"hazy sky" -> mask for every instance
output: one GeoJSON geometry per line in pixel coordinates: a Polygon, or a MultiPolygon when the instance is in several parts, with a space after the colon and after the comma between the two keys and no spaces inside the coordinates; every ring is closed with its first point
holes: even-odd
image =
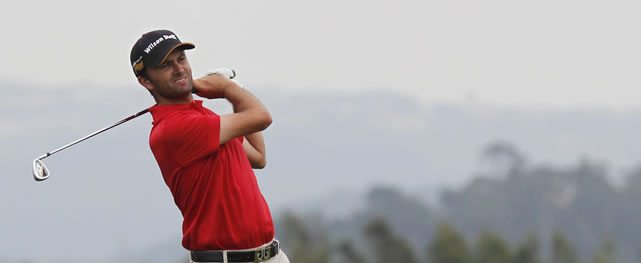
{"type": "Polygon", "coordinates": [[[246,84],[302,90],[327,89],[352,91],[366,89],[393,89],[415,96],[426,102],[474,102],[533,108],[576,108],[639,109],[641,60],[641,18],[638,14],[641,2],[617,0],[599,1],[509,1],[505,0],[471,1],[336,1],[274,1],[71,1],[13,2],[0,10],[3,38],[1,42],[0,79],[59,87],[75,84],[104,85],[117,89],[137,87],[129,66],[129,48],[142,33],[159,27],[174,30],[182,40],[194,42],[198,48],[189,53],[195,73],[202,73],[208,68],[226,66],[237,68],[246,84]]]}

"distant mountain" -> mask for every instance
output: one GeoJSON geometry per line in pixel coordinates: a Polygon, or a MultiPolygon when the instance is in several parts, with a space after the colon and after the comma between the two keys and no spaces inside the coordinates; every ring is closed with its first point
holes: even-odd
{"type": "MultiPolygon", "coordinates": [[[[540,112],[504,109],[483,105],[422,105],[412,98],[391,92],[369,92],[345,94],[314,92],[296,92],[265,88],[254,91],[274,115],[274,124],[266,131],[268,167],[257,172],[261,188],[275,214],[288,207],[319,206],[326,200],[342,205],[325,205],[322,210],[329,215],[340,215],[361,201],[350,199],[376,185],[393,185],[412,192],[434,198],[440,186],[460,186],[473,176],[473,171],[485,169],[479,152],[488,142],[499,140],[510,141],[525,150],[525,156],[531,163],[544,162],[562,165],[586,156],[607,160],[615,168],[614,177],[620,169],[631,169],[641,155],[641,147],[634,147],[641,132],[641,115],[634,112],[615,113],[602,111],[540,112]],[[336,196],[336,190],[347,194],[336,196]]],[[[145,115],[44,160],[53,174],[47,182],[35,183],[31,176],[31,162],[35,157],[111,124],[152,104],[152,98],[140,87],[32,87],[16,83],[2,83],[5,88],[0,101],[0,164],[3,168],[3,180],[0,186],[0,234],[1,257],[20,258],[32,257],[36,262],[67,261],[97,261],[127,252],[147,248],[179,233],[181,220],[149,149],[147,139],[152,117],[145,115]],[[33,253],[35,239],[46,246],[38,246],[38,253],[33,253]]],[[[225,101],[217,100],[204,103],[217,110],[230,111],[225,101]]]]}
{"type": "Polygon", "coordinates": [[[172,237],[172,239],[159,240],[146,246],[131,251],[123,252],[118,255],[110,257],[103,262],[121,262],[144,263],[155,263],[159,262],[176,263],[184,263],[188,258],[188,253],[181,245],[181,236],[178,234],[172,237]]]}

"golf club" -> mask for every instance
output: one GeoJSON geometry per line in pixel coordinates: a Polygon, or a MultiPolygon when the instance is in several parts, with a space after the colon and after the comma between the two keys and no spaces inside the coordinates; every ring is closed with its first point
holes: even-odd
{"type": "MultiPolygon", "coordinates": [[[[56,153],[72,146],[108,130],[119,125],[149,112],[149,108],[147,108],[137,113],[132,115],[113,124],[97,131],[86,136],[61,147],[46,153],[40,156],[33,160],[32,165],[32,173],[36,181],[43,181],[49,178],[51,174],[49,170],[42,160],[56,153]]],[[[224,68],[220,68],[212,71],[207,75],[216,74],[232,79],[236,76],[235,70],[224,68]]]]}
{"type": "Polygon", "coordinates": [[[41,181],[46,180],[50,176],[50,172],[42,160],[58,152],[74,145],[92,137],[110,129],[128,121],[144,114],[149,111],[147,108],[143,110],[122,120],[119,121],[112,125],[99,130],[82,138],[61,147],[46,153],[34,159],[32,166],[34,179],[37,181],[41,181]]]}

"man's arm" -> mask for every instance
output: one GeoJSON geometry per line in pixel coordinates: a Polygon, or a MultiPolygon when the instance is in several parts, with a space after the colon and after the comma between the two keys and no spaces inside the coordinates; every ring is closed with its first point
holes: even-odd
{"type": "Polygon", "coordinates": [[[231,103],[234,109],[234,113],[220,116],[220,140],[219,144],[223,144],[236,137],[245,136],[264,130],[273,122],[270,114],[260,101],[252,94],[238,85],[238,84],[224,77],[214,74],[192,81],[197,95],[207,98],[225,98],[231,103]]]}
{"type": "Polygon", "coordinates": [[[266,165],[266,154],[265,149],[264,138],[261,131],[253,134],[246,135],[243,143],[243,147],[245,151],[252,168],[257,169],[263,169],[266,165]]]}

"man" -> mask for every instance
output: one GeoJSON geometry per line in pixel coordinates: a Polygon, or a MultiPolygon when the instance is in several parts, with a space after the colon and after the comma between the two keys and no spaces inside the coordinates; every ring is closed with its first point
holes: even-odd
{"type": "Polygon", "coordinates": [[[185,51],[195,47],[192,43],[182,42],[173,32],[166,30],[157,30],[143,34],[131,49],[130,60],[138,82],[150,92],[157,104],[150,108],[153,119],[149,142],[164,179],[183,217],[183,234],[182,245],[190,251],[191,262],[289,262],[286,255],[279,248],[278,242],[274,240],[274,227],[268,206],[260,191],[252,168],[260,169],[266,165],[264,140],[261,132],[271,124],[272,120],[269,112],[255,96],[232,81],[214,73],[194,81],[185,51]],[[201,100],[194,100],[192,93],[208,99],[225,98],[233,105],[234,113],[219,116],[203,106],[201,100]]]}

